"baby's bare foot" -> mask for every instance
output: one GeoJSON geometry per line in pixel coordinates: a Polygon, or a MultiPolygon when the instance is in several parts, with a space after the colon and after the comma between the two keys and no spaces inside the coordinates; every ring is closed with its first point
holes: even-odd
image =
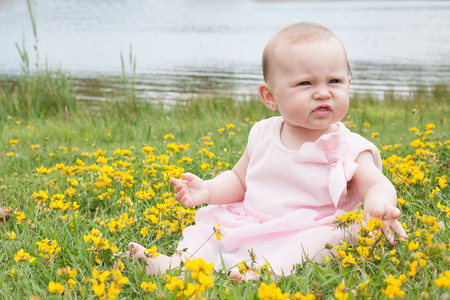
{"type": "Polygon", "coordinates": [[[137,260],[145,261],[146,264],[145,269],[147,275],[156,274],[161,274],[166,273],[166,271],[170,269],[179,267],[181,263],[181,257],[176,257],[176,259],[167,256],[162,254],[156,253],[151,254],[145,247],[137,243],[131,242],[128,245],[130,251],[127,251],[127,256],[133,259],[133,262],[137,260]]]}
{"type": "Polygon", "coordinates": [[[146,248],[139,244],[134,242],[130,242],[128,245],[129,249],[129,251],[127,251],[127,255],[135,261],[136,260],[146,260],[147,256],[146,257],[145,252],[146,248]]]}
{"type": "Polygon", "coordinates": [[[137,260],[144,261],[146,262],[145,270],[147,274],[148,275],[157,273],[155,268],[154,267],[154,263],[151,258],[146,250],[146,248],[139,244],[137,243],[132,242],[128,243],[129,251],[127,251],[127,256],[133,259],[133,262],[137,260]]]}

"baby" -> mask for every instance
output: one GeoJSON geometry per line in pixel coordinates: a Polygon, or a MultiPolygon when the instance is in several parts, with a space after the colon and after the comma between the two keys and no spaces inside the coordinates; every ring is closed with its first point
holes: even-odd
{"type": "Polygon", "coordinates": [[[291,275],[294,265],[303,262],[306,256],[321,263],[326,243],[338,245],[339,241],[348,239],[348,233],[334,229],[333,221],[339,216],[364,204],[364,215],[367,220],[373,217],[382,220],[385,225],[383,231],[390,244],[395,245],[394,231],[401,238],[408,238],[398,219],[401,213],[396,207],[397,197],[395,189],[391,183],[381,172],[381,157],[375,145],[359,135],[351,132],[340,122],[345,116],[349,107],[350,70],[345,50],[339,39],[327,29],[315,23],[297,23],[281,29],[269,41],[264,50],[262,63],[265,82],[259,84],[259,95],[266,106],[281,115],[257,122],[251,130],[245,152],[232,170],[224,172],[211,180],[204,180],[190,173],[181,174],[182,179],[171,178],[177,200],[184,206],[210,205],[197,210],[195,224],[185,229],[178,248],[183,255],[146,257],[144,246],[131,242],[129,255],[136,259],[143,259],[147,261],[146,271],[153,274],[180,266],[181,262],[192,257],[202,257],[207,263],[214,262],[215,268],[229,270],[231,279],[248,279],[235,268],[242,260],[248,260],[250,250],[256,254],[256,262],[262,265],[267,262],[275,275],[291,275]],[[210,238],[214,232],[216,224],[220,224],[223,239],[210,238]]]}

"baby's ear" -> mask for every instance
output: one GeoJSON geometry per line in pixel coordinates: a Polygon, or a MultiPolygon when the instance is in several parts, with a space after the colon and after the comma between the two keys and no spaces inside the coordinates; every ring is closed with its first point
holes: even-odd
{"type": "Polygon", "coordinates": [[[267,83],[265,82],[264,82],[260,84],[258,89],[259,93],[260,96],[265,105],[270,109],[274,111],[277,109],[277,106],[274,98],[267,83]]]}

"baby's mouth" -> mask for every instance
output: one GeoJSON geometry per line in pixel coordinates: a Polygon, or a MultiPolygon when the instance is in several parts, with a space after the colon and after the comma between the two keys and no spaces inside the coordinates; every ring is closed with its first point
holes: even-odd
{"type": "Polygon", "coordinates": [[[331,111],[331,107],[327,105],[323,105],[318,107],[312,112],[322,111],[320,112],[327,111],[331,111]]]}
{"type": "Polygon", "coordinates": [[[326,117],[331,111],[331,107],[327,105],[322,105],[314,109],[312,113],[318,117],[326,117]]]}

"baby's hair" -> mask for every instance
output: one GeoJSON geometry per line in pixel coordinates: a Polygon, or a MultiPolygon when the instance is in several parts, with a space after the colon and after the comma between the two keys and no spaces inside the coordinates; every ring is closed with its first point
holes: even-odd
{"type": "MultiPolygon", "coordinates": [[[[345,55],[346,56],[345,48],[335,34],[325,27],[316,23],[308,22],[298,22],[300,23],[295,23],[282,28],[271,38],[264,49],[262,59],[262,66],[264,79],[267,83],[270,73],[270,62],[273,58],[275,46],[281,42],[281,41],[293,44],[300,42],[305,43],[332,38],[336,38],[344,49],[345,55]]],[[[349,64],[347,59],[348,74],[351,75],[351,72],[349,64]]]]}

